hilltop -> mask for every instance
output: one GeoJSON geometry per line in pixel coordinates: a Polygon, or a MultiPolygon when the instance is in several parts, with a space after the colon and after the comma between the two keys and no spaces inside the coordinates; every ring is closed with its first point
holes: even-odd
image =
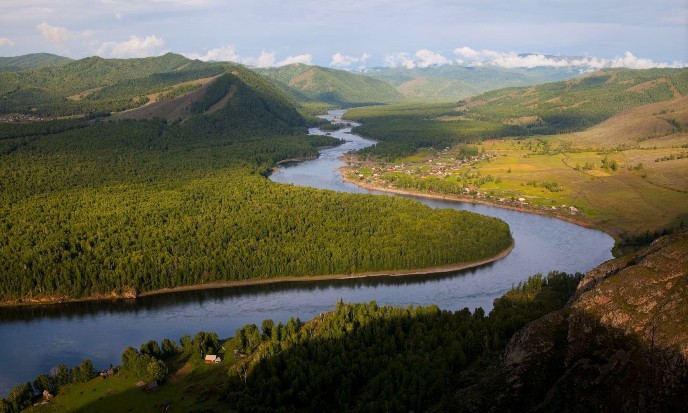
{"type": "Polygon", "coordinates": [[[55,66],[65,64],[73,61],[73,59],[48,53],[36,53],[19,56],[11,57],[0,57],[0,72],[13,72],[39,68],[47,66],[55,66]]]}
{"type": "Polygon", "coordinates": [[[276,68],[254,69],[257,73],[275,80],[282,88],[293,96],[296,100],[319,102],[345,107],[376,105],[400,101],[402,97],[395,89],[384,82],[367,76],[346,71],[301,64],[293,64],[276,68]]]}

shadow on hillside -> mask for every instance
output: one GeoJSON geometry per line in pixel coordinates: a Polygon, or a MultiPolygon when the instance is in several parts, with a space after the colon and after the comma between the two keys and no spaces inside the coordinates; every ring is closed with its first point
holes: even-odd
{"type": "Polygon", "coordinates": [[[597,316],[578,311],[572,314],[570,309],[564,309],[533,322],[517,334],[504,355],[498,368],[477,384],[461,390],[457,393],[452,410],[463,412],[503,411],[520,412],[596,412],[600,411],[637,412],[683,412],[688,404],[688,361],[678,346],[662,344],[658,331],[648,328],[646,333],[633,333],[603,325],[597,316]]]}

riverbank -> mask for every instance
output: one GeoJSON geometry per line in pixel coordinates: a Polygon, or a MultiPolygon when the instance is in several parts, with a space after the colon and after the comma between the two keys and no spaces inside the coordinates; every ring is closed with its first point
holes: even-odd
{"type": "Polygon", "coordinates": [[[355,171],[353,168],[343,166],[338,169],[342,177],[343,181],[354,184],[362,188],[369,190],[416,197],[454,202],[463,202],[490,206],[551,217],[575,224],[583,227],[600,230],[608,234],[618,241],[619,237],[618,230],[601,226],[597,224],[583,219],[578,216],[569,216],[551,212],[533,207],[529,207],[491,201],[484,199],[455,195],[435,193],[431,193],[378,185],[351,178],[355,171]]]}
{"type": "Polygon", "coordinates": [[[513,239],[511,244],[504,250],[497,255],[480,260],[434,267],[404,270],[385,270],[359,273],[345,274],[314,275],[261,278],[233,281],[224,281],[160,289],[138,293],[129,290],[122,294],[112,294],[92,296],[75,299],[64,297],[46,297],[15,302],[6,302],[0,303],[0,308],[39,306],[57,304],[128,299],[133,301],[137,298],[178,292],[237,287],[293,282],[303,282],[341,280],[358,279],[362,278],[383,277],[421,276],[447,274],[490,264],[506,257],[513,249],[515,245],[513,239]]]}

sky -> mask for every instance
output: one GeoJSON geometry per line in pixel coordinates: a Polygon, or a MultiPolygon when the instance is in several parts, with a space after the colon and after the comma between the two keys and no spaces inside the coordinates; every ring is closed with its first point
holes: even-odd
{"type": "Polygon", "coordinates": [[[0,0],[0,56],[16,56],[30,53],[47,52],[77,59],[95,55],[108,58],[146,57],[172,52],[203,60],[231,61],[261,67],[303,63],[352,70],[383,66],[412,68],[451,64],[520,67],[578,65],[592,67],[683,67],[688,65],[688,0],[300,0],[0,0]],[[552,56],[572,56],[567,61],[552,56]]]}

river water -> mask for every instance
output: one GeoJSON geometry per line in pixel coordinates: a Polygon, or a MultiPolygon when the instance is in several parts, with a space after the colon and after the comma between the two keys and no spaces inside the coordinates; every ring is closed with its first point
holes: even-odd
{"type": "MultiPolygon", "coordinates": [[[[237,328],[269,318],[285,322],[292,316],[305,320],[333,308],[337,300],[342,299],[346,302],[367,302],[375,299],[379,305],[390,304],[403,306],[436,304],[443,309],[454,310],[481,307],[491,310],[493,300],[501,295],[513,285],[533,274],[557,270],[569,272],[585,272],[611,258],[612,238],[604,233],[548,217],[477,204],[417,199],[433,207],[461,209],[501,218],[509,224],[515,241],[514,250],[502,260],[477,268],[442,275],[387,277],[309,282],[296,282],[173,293],[139,298],[135,301],[124,300],[65,304],[27,308],[0,308],[0,395],[5,395],[13,386],[33,378],[60,363],[74,365],[89,357],[99,369],[120,364],[120,355],[127,346],[137,347],[148,339],[178,338],[185,334],[193,335],[198,331],[216,331],[221,338],[233,336],[237,328]]],[[[342,163],[337,159],[345,152],[371,145],[372,141],[350,134],[349,128],[331,133],[348,141],[343,145],[323,151],[318,159],[282,167],[271,176],[272,181],[356,193],[372,192],[342,181],[337,169],[342,163]]],[[[344,111],[331,111],[327,118],[333,119],[342,115],[344,111]]]]}

